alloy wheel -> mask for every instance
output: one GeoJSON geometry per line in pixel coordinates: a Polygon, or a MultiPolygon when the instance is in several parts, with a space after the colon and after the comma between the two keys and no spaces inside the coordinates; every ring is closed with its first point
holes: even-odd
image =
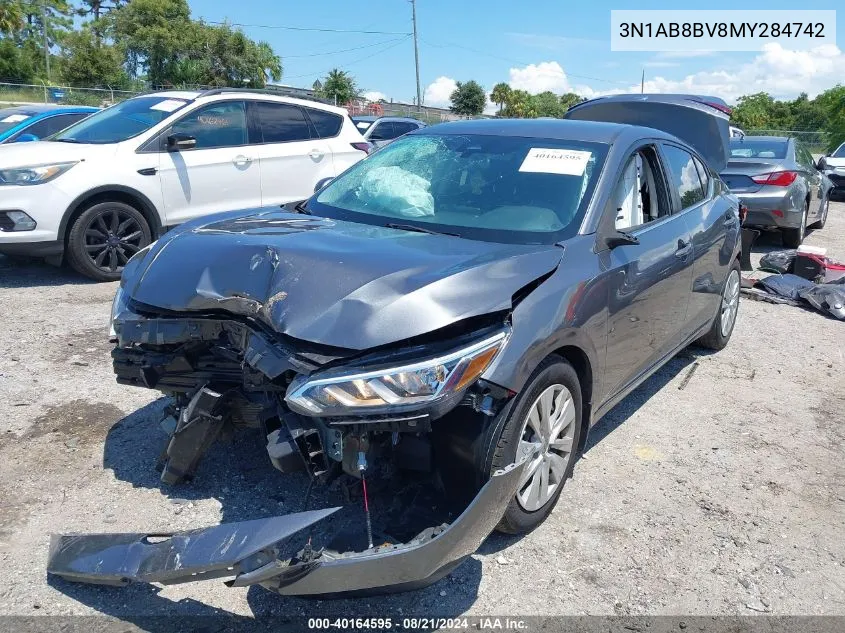
{"type": "Polygon", "coordinates": [[[516,496],[519,504],[524,510],[531,512],[538,510],[553,498],[557,490],[564,482],[565,474],[572,455],[576,420],[575,404],[570,391],[563,384],[554,384],[545,389],[531,406],[524,422],[519,445],[519,456],[528,458],[516,496]]]}
{"type": "Polygon", "coordinates": [[[729,275],[724,288],[721,306],[721,333],[723,337],[728,337],[734,326],[739,305],[740,283],[740,278],[737,270],[732,269],[729,275]]]}
{"type": "Polygon", "coordinates": [[[143,247],[144,234],[140,225],[134,217],[122,209],[105,209],[101,213],[92,218],[85,230],[85,249],[89,258],[97,268],[109,272],[116,272],[122,269],[129,259],[143,247]]]}

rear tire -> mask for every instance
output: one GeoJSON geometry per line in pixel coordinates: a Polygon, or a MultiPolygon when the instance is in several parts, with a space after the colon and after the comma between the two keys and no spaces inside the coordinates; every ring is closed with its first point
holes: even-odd
{"type": "Polygon", "coordinates": [[[781,229],[783,245],[789,248],[798,248],[803,241],[806,231],[806,225],[809,205],[805,206],[805,207],[799,228],[787,228],[781,229]]]}
{"type": "Polygon", "coordinates": [[[528,456],[528,463],[524,466],[522,484],[510,503],[495,530],[510,534],[523,534],[531,531],[544,521],[556,505],[565,483],[571,476],[577,456],[581,432],[583,411],[580,384],[577,374],[571,365],[559,356],[553,355],[542,362],[512,406],[505,410],[505,419],[491,425],[485,443],[485,463],[480,465],[481,471],[489,477],[497,470],[528,456]],[[543,417],[544,404],[549,415],[543,417]],[[543,426],[544,419],[548,422],[548,426],[543,426]]]}
{"type": "Polygon", "coordinates": [[[741,285],[740,266],[738,262],[734,261],[723,286],[719,309],[708,333],[695,342],[701,347],[718,351],[726,347],[731,337],[736,321],[740,302],[739,298],[741,285]]]}
{"type": "Polygon", "coordinates": [[[830,198],[829,194],[825,200],[821,218],[810,227],[815,230],[819,230],[825,227],[829,209],[830,198]]]}
{"type": "Polygon", "coordinates": [[[67,259],[72,268],[81,274],[97,281],[112,281],[119,280],[124,266],[128,259],[151,242],[151,230],[144,216],[135,208],[122,202],[107,201],[94,204],[86,209],[74,222],[68,234],[67,259]]]}

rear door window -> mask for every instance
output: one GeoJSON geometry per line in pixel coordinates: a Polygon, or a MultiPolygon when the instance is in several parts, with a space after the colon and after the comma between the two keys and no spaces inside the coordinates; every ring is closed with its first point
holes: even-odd
{"type": "Polygon", "coordinates": [[[172,126],[171,134],[184,134],[194,137],[196,141],[195,149],[205,149],[240,146],[247,144],[246,108],[244,101],[224,101],[201,107],[185,116],[172,126]]]}
{"type": "Polygon", "coordinates": [[[666,161],[666,170],[669,178],[670,186],[676,190],[682,210],[694,206],[705,199],[705,190],[703,186],[695,164],[695,160],[689,152],[678,147],[670,145],[663,145],[663,151],[666,161]]]}
{"type": "Polygon", "coordinates": [[[338,135],[341,129],[343,122],[343,117],[340,115],[316,109],[308,108],[307,113],[317,133],[320,138],[330,138],[338,135]]]}
{"type": "Polygon", "coordinates": [[[369,140],[375,141],[384,140],[389,140],[393,139],[397,136],[394,132],[393,123],[389,121],[383,121],[376,124],[375,128],[372,131],[369,136],[369,140]]]}
{"type": "Polygon", "coordinates": [[[256,102],[255,107],[259,129],[263,143],[277,143],[309,140],[311,136],[311,131],[304,113],[300,107],[288,104],[261,102],[256,102]]]}

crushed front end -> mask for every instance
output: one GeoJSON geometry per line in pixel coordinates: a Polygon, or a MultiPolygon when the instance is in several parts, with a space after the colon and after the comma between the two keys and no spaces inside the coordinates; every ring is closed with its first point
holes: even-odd
{"type": "Polygon", "coordinates": [[[436,581],[472,553],[494,528],[517,489],[522,462],[484,478],[474,471],[470,446],[514,394],[478,378],[508,338],[509,328],[502,314],[477,319],[428,338],[364,352],[307,344],[284,337],[246,316],[227,313],[172,313],[133,302],[118,292],[113,313],[113,364],[118,383],[158,390],[173,398],[161,425],[170,436],[159,465],[163,484],[178,484],[193,477],[204,453],[220,438],[246,428],[263,434],[270,463],[284,473],[305,471],[313,485],[329,485],[342,492],[343,508],[308,509],[310,485],[302,500],[303,512],[168,535],[122,534],[54,536],[47,571],[72,581],[111,584],[142,582],[174,583],[226,576],[233,586],[259,584],[283,594],[324,595],[409,589],[436,581]],[[334,532],[314,527],[330,516],[339,526],[334,532]],[[334,520],[348,512],[349,520],[334,520]]]}

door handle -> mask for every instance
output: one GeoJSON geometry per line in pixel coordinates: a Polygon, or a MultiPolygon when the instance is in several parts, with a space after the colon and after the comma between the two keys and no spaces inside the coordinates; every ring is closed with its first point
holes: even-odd
{"type": "Polygon", "coordinates": [[[242,155],[237,155],[232,161],[234,165],[239,166],[248,165],[254,160],[250,157],[242,155]]]}
{"type": "Polygon", "coordinates": [[[309,157],[315,161],[320,159],[324,156],[323,152],[317,149],[312,149],[308,154],[309,157]]]}
{"type": "Polygon", "coordinates": [[[677,249],[675,253],[676,257],[683,258],[687,256],[692,250],[692,241],[684,241],[683,239],[679,239],[677,243],[677,249]]]}

